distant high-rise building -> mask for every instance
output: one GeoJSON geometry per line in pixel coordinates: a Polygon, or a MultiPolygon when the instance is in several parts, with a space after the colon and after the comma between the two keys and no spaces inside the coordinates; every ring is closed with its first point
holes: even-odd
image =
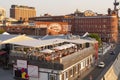
{"type": "Polygon", "coordinates": [[[29,19],[27,18],[34,17],[36,16],[36,11],[34,7],[30,7],[21,5],[20,6],[16,5],[12,5],[10,9],[10,17],[14,18],[18,20],[23,20],[27,21],[29,19]]]}
{"type": "Polygon", "coordinates": [[[6,15],[6,12],[4,8],[0,8],[0,21],[4,19],[6,15]]]}

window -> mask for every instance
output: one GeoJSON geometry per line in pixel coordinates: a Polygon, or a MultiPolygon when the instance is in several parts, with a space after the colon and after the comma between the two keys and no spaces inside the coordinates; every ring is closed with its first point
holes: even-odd
{"type": "Polygon", "coordinates": [[[86,65],[85,64],[85,59],[83,62],[83,67],[84,69],[86,65]]]}
{"type": "Polygon", "coordinates": [[[76,73],[78,73],[79,69],[79,65],[76,65],[76,73]]]}
{"type": "Polygon", "coordinates": [[[64,80],[64,74],[62,74],[61,77],[62,80],[64,80]]]}
{"type": "Polygon", "coordinates": [[[81,69],[80,67],[81,71],[84,67],[84,62],[82,60],[81,65],[81,69]]]}
{"type": "Polygon", "coordinates": [[[49,80],[56,80],[56,75],[54,74],[50,74],[49,76],[49,80]]]}
{"type": "Polygon", "coordinates": [[[78,67],[79,71],[81,70],[81,62],[78,67]]]}
{"type": "Polygon", "coordinates": [[[76,66],[74,66],[73,69],[73,74],[77,73],[76,72],[76,66]]]}
{"type": "Polygon", "coordinates": [[[103,28],[106,28],[106,25],[103,25],[103,28]]]}
{"type": "Polygon", "coordinates": [[[87,42],[86,44],[85,42],[86,48],[90,47],[90,43],[87,42]]]}
{"type": "Polygon", "coordinates": [[[65,72],[64,75],[64,79],[67,80],[68,80],[68,72],[65,72]]]}
{"type": "Polygon", "coordinates": [[[105,19],[103,19],[103,21],[105,24],[107,20],[105,19]]]}
{"type": "Polygon", "coordinates": [[[13,32],[15,29],[12,29],[13,32]]]}
{"type": "Polygon", "coordinates": [[[72,77],[73,75],[73,69],[70,69],[69,72],[69,77],[72,77]]]}
{"type": "Polygon", "coordinates": [[[87,62],[88,66],[90,64],[89,59],[88,57],[87,62]]]}

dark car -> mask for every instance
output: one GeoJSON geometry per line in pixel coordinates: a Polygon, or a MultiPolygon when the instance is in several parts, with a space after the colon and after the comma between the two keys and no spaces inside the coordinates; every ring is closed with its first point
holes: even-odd
{"type": "Polygon", "coordinates": [[[115,55],[115,52],[114,51],[110,51],[111,56],[112,55],[115,55]]]}

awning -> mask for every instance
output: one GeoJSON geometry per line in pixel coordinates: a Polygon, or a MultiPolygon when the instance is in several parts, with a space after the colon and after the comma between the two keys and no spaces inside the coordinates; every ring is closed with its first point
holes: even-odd
{"type": "Polygon", "coordinates": [[[13,43],[14,45],[14,42],[20,42],[28,40],[37,40],[35,39],[24,35],[20,35],[15,37],[2,41],[2,44],[13,43]]]}
{"type": "Polygon", "coordinates": [[[2,55],[6,53],[6,51],[0,51],[0,55],[2,55]]]}
{"type": "Polygon", "coordinates": [[[54,50],[46,49],[43,50],[39,52],[45,53],[49,53],[56,52],[54,50]]]}
{"type": "Polygon", "coordinates": [[[70,43],[72,44],[67,44],[60,46],[55,47],[54,49],[59,50],[70,48],[76,45],[74,44],[70,43]]]}

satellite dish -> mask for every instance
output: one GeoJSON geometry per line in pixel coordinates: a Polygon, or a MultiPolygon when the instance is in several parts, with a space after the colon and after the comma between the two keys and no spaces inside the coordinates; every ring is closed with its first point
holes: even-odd
{"type": "Polygon", "coordinates": [[[95,13],[94,12],[90,10],[86,10],[84,13],[84,16],[95,16],[95,13]]]}

